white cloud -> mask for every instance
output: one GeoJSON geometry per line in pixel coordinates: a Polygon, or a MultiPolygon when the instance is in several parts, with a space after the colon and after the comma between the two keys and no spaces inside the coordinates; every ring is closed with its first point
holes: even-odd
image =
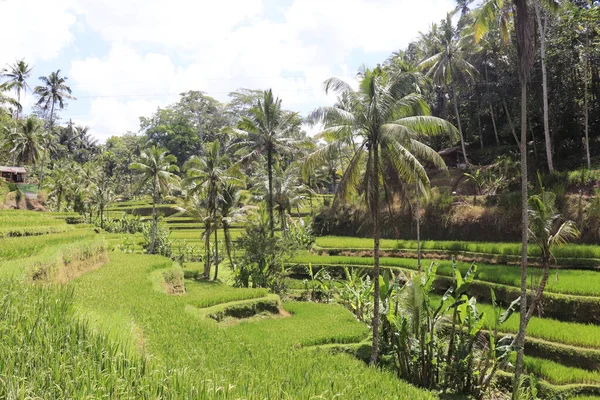
{"type": "Polygon", "coordinates": [[[0,38],[2,38],[2,46],[0,46],[0,67],[13,62],[17,59],[25,58],[30,64],[40,61],[52,59],[58,55],[60,51],[73,41],[74,37],[71,31],[76,21],[75,13],[69,0],[40,1],[28,0],[6,0],[0,2],[0,15],[2,15],[2,23],[0,23],[0,38]]]}
{"type": "Polygon", "coordinates": [[[102,136],[138,129],[138,117],[150,113],[167,101],[166,93],[172,95],[188,90],[201,90],[222,101],[226,100],[227,93],[238,88],[271,88],[284,102],[285,107],[305,113],[317,106],[334,100],[323,93],[322,82],[333,75],[352,80],[358,66],[367,60],[357,60],[357,54],[378,54],[376,62],[381,61],[381,55],[404,47],[432,22],[440,20],[455,2],[449,0],[295,0],[283,13],[283,21],[274,21],[260,0],[204,1],[171,0],[167,5],[161,0],[104,0],[79,0],[76,8],[87,28],[111,44],[107,54],[72,60],[69,76],[79,98],[92,97],[88,119],[93,131],[102,136]]]}

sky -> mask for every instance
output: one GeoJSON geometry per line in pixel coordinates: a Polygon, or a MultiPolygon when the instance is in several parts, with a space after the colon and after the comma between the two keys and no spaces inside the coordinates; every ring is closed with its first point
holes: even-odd
{"type": "MultiPolygon", "coordinates": [[[[29,83],[32,88],[38,84],[38,77],[59,69],[67,78],[75,97],[60,114],[63,121],[71,119],[78,124],[88,125],[93,136],[101,142],[114,135],[139,131],[139,116],[149,116],[159,107],[164,107],[177,101],[181,92],[198,89],[225,103],[228,93],[239,88],[264,89],[272,88],[275,95],[282,99],[284,108],[306,114],[318,106],[332,103],[335,99],[323,92],[323,80],[333,76],[352,81],[361,65],[372,67],[386,59],[392,52],[404,48],[432,23],[440,21],[454,6],[454,0],[103,0],[0,0],[0,13],[3,17],[0,26],[0,68],[23,57],[34,69],[29,83]]],[[[22,102],[27,112],[36,99],[28,92],[22,102]]]]}

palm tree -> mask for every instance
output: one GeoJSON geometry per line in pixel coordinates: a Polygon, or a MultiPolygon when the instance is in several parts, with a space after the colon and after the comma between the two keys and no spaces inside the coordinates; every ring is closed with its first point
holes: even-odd
{"type": "Polygon", "coordinates": [[[167,195],[172,186],[178,182],[178,178],[174,173],[180,170],[175,164],[177,160],[174,155],[169,154],[166,150],[153,146],[141,152],[140,161],[130,164],[130,169],[140,173],[139,181],[137,189],[139,191],[150,183],[152,198],[152,220],[151,243],[147,252],[154,255],[158,223],[158,214],[156,206],[163,197],[167,195]]]}
{"type": "MultiPolygon", "coordinates": [[[[444,162],[436,152],[418,140],[424,135],[447,133],[454,137],[456,130],[449,122],[429,115],[429,108],[421,96],[406,92],[406,82],[377,69],[361,71],[359,88],[356,92],[349,84],[336,78],[331,78],[325,82],[326,93],[332,91],[345,99],[346,108],[322,107],[314,111],[309,118],[315,123],[323,123],[326,131],[346,131],[351,133],[357,143],[357,149],[344,173],[334,200],[334,206],[344,199],[348,199],[353,189],[359,189],[364,197],[373,222],[374,254],[374,292],[373,339],[371,363],[375,363],[378,358],[380,317],[379,278],[380,272],[379,255],[381,232],[380,200],[382,192],[389,201],[398,185],[415,181],[423,193],[429,185],[429,179],[418,158],[430,161],[439,168],[445,168],[444,162]]],[[[335,151],[337,147],[335,141],[317,150],[307,158],[303,167],[312,170],[327,158],[327,152],[335,151]]]]}
{"type": "Polygon", "coordinates": [[[9,139],[12,144],[12,149],[9,151],[14,154],[18,163],[22,165],[29,164],[36,165],[44,151],[44,148],[42,144],[42,125],[39,119],[33,116],[31,116],[23,121],[19,121],[18,127],[17,131],[13,131],[13,136],[9,139]]]}
{"type": "Polygon", "coordinates": [[[231,266],[234,269],[235,265],[231,254],[232,244],[230,228],[236,223],[241,223],[246,222],[247,216],[251,211],[256,209],[256,206],[241,205],[240,199],[241,191],[240,185],[234,181],[227,181],[222,188],[222,193],[219,205],[219,215],[224,235],[224,240],[227,256],[231,266]]]}
{"type": "Polygon", "coordinates": [[[9,82],[5,82],[0,84],[0,112],[4,112],[3,105],[7,105],[12,106],[16,109],[17,113],[21,111],[22,110],[22,106],[21,105],[18,101],[11,97],[4,94],[4,92],[9,91],[12,87],[7,83],[9,82]]]}
{"type": "MultiPolygon", "coordinates": [[[[214,279],[216,280],[218,276],[218,256],[217,221],[218,203],[222,195],[221,191],[227,181],[234,180],[237,175],[235,168],[231,168],[231,162],[226,152],[222,151],[220,141],[214,141],[207,145],[205,156],[200,158],[195,156],[186,162],[184,166],[187,175],[183,182],[183,186],[188,189],[188,194],[198,194],[201,190],[206,197],[206,206],[211,219],[208,225],[205,233],[206,237],[206,245],[210,245],[209,232],[211,229],[211,223],[215,225],[214,229],[215,239],[215,272],[214,279]]],[[[205,266],[204,275],[208,278],[210,271],[210,261],[208,257],[205,260],[205,266]]]]}
{"type": "MultiPolygon", "coordinates": [[[[13,64],[8,66],[8,68],[0,75],[8,79],[8,85],[13,89],[14,89],[17,95],[17,102],[21,103],[20,102],[21,94],[23,91],[24,95],[29,87],[26,80],[30,77],[32,69],[24,60],[18,60],[13,64]]],[[[19,115],[20,109],[17,109],[17,119],[19,115]]]]}
{"type": "Polygon", "coordinates": [[[281,107],[281,99],[273,97],[272,89],[263,93],[262,99],[248,111],[249,117],[243,117],[238,127],[245,134],[244,146],[251,151],[244,158],[256,158],[260,156],[266,156],[266,164],[268,176],[268,183],[267,204],[269,216],[269,226],[271,237],[274,237],[273,194],[273,169],[276,156],[291,152],[291,145],[296,142],[291,136],[297,125],[293,122],[297,119],[296,114],[284,111],[281,107]]]}
{"type": "Polygon", "coordinates": [[[61,212],[62,203],[66,196],[69,189],[69,185],[72,179],[71,173],[73,169],[73,165],[67,164],[61,165],[55,164],[49,174],[49,180],[43,185],[49,192],[49,196],[55,200],[56,206],[56,211],[61,212]]]}
{"type": "Polygon", "coordinates": [[[451,95],[462,149],[466,164],[469,165],[464,139],[458,106],[458,97],[456,91],[456,84],[459,79],[464,78],[472,80],[477,73],[476,69],[466,58],[473,52],[469,45],[472,42],[465,36],[457,39],[455,31],[452,25],[451,14],[448,14],[446,20],[442,26],[443,31],[441,35],[435,38],[439,43],[440,52],[422,61],[419,65],[420,70],[427,70],[426,75],[432,78],[435,84],[445,88],[451,95]]]}
{"type": "MultiPolygon", "coordinates": [[[[43,84],[35,87],[34,92],[39,98],[37,104],[37,105],[42,107],[45,111],[49,111],[49,117],[47,121],[47,131],[52,133],[54,122],[54,113],[57,103],[60,109],[64,109],[65,105],[67,99],[75,99],[71,96],[72,90],[65,82],[69,79],[60,75],[60,69],[55,72],[52,72],[48,77],[42,76],[39,78],[43,84]]],[[[43,170],[45,163],[45,153],[42,159],[42,172],[40,178],[40,184],[43,184],[43,170]]]]}

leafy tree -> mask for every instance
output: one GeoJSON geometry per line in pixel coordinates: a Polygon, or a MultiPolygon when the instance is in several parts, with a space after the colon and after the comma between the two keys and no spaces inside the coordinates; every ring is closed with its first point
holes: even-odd
{"type": "Polygon", "coordinates": [[[150,185],[152,197],[152,225],[148,253],[154,254],[155,250],[156,238],[158,226],[158,212],[156,206],[160,201],[178,181],[180,179],[174,173],[179,171],[179,168],[173,164],[177,161],[174,156],[163,149],[153,146],[141,152],[139,161],[130,164],[130,169],[139,172],[138,191],[150,185]]]}
{"type": "Polygon", "coordinates": [[[468,47],[472,42],[469,37],[456,38],[457,34],[452,25],[451,15],[447,14],[446,20],[442,25],[442,32],[440,36],[433,38],[439,42],[439,47],[440,51],[434,55],[422,61],[418,66],[423,70],[427,70],[427,76],[431,77],[435,83],[444,88],[451,94],[463,153],[465,160],[468,166],[468,161],[458,105],[459,100],[456,89],[456,82],[462,78],[472,79],[478,73],[475,67],[468,60],[468,58],[475,50],[468,47]]]}
{"type": "MultiPolygon", "coordinates": [[[[222,189],[229,180],[237,179],[238,173],[231,166],[231,162],[227,154],[222,151],[221,145],[218,141],[214,141],[207,146],[207,154],[203,157],[193,157],[188,160],[184,167],[187,175],[183,182],[183,186],[187,189],[188,193],[192,195],[202,192],[206,199],[206,207],[210,219],[205,232],[206,238],[206,251],[210,243],[210,231],[214,231],[215,237],[215,272],[214,279],[216,280],[218,276],[218,258],[217,221],[218,204],[222,195],[222,189]],[[214,229],[210,226],[214,224],[214,229]]],[[[205,266],[204,275],[207,279],[210,272],[210,261],[208,257],[205,260],[205,266]]]]}
{"type": "MultiPolygon", "coordinates": [[[[1,73],[0,72],[0,76],[4,77],[8,79],[8,87],[14,89],[17,95],[17,101],[20,105],[21,101],[21,93],[25,94],[30,85],[27,84],[27,80],[31,75],[32,67],[31,67],[23,60],[16,61],[1,73]]],[[[20,107],[17,110],[17,118],[19,117],[20,107]]]]}
{"type": "MultiPolygon", "coordinates": [[[[430,184],[425,170],[417,158],[429,161],[439,168],[445,168],[444,162],[436,152],[418,140],[421,136],[446,133],[455,136],[456,128],[446,121],[429,115],[429,109],[421,96],[406,91],[406,81],[387,75],[380,69],[361,71],[359,88],[356,92],[349,84],[336,78],[331,78],[325,82],[326,93],[332,91],[344,99],[345,108],[333,107],[322,107],[314,111],[310,117],[312,121],[323,123],[326,131],[343,131],[350,132],[357,143],[357,149],[343,175],[335,199],[335,203],[348,199],[353,189],[360,189],[370,212],[373,223],[374,253],[374,292],[373,339],[371,363],[376,363],[378,356],[380,331],[379,300],[379,253],[381,233],[381,214],[380,210],[381,192],[388,200],[401,183],[417,182],[423,192],[430,184]]],[[[335,150],[337,146],[334,142],[317,150],[309,156],[305,164],[305,168],[312,169],[327,158],[327,153],[335,150]]]]}
{"type": "Polygon", "coordinates": [[[16,159],[21,165],[32,164],[35,166],[44,152],[44,149],[42,145],[42,131],[43,133],[42,123],[36,118],[31,116],[25,120],[19,121],[17,130],[13,132],[13,135],[10,139],[12,143],[12,148],[10,151],[15,154],[16,159]]]}
{"type": "Polygon", "coordinates": [[[285,112],[281,107],[281,100],[273,96],[272,89],[263,93],[262,99],[248,111],[249,116],[242,119],[238,126],[245,136],[241,145],[248,152],[243,159],[253,159],[259,157],[266,157],[266,167],[268,175],[268,182],[267,205],[269,217],[269,226],[271,237],[274,237],[273,173],[275,157],[283,155],[292,151],[292,146],[296,141],[290,137],[296,126],[293,121],[297,122],[295,114],[285,112]]]}

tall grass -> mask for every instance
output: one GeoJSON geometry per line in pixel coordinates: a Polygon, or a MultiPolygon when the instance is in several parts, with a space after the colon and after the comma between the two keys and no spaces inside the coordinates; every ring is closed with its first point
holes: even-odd
{"type": "Polygon", "coordinates": [[[549,381],[551,383],[560,385],[571,384],[600,384],[600,371],[590,371],[582,369],[570,367],[566,367],[558,363],[551,361],[538,358],[529,357],[525,357],[525,370],[539,378],[549,381]]]}
{"type": "Polygon", "coordinates": [[[366,335],[366,328],[341,307],[316,304],[284,304],[293,316],[255,320],[226,327],[185,312],[186,304],[205,303],[214,295],[216,290],[228,290],[225,286],[206,282],[186,283],[189,292],[183,296],[169,296],[154,290],[147,275],[153,270],[167,268],[171,265],[170,260],[155,256],[139,255],[127,255],[116,252],[111,255],[111,261],[103,267],[72,282],[82,312],[105,316],[107,320],[120,320],[125,316],[139,326],[145,347],[158,361],[175,368],[186,368],[203,383],[210,383],[219,390],[211,395],[251,399],[294,399],[327,398],[378,399],[384,398],[407,399],[429,399],[435,396],[398,380],[393,374],[374,369],[347,355],[332,355],[327,352],[301,348],[308,344],[358,340],[366,335]]]}
{"type": "MultiPolygon", "coordinates": [[[[549,279],[546,289],[549,292],[578,295],[600,296],[600,272],[586,270],[560,270],[549,279]]],[[[370,268],[373,264],[373,257],[345,256],[320,256],[304,252],[294,257],[291,263],[318,266],[340,266],[349,265],[370,268]]],[[[475,279],[512,286],[520,286],[520,268],[517,266],[477,263],[478,268],[475,279]]],[[[394,267],[417,270],[417,260],[395,257],[381,257],[380,264],[384,267],[394,267]]],[[[437,271],[439,275],[452,276],[452,261],[422,260],[425,264],[436,262],[439,266],[437,271]]],[[[457,262],[457,267],[464,274],[472,264],[463,262],[457,262]]],[[[539,277],[540,271],[531,268],[530,277],[539,277]]]]}
{"type": "MultiPolygon", "coordinates": [[[[521,247],[520,243],[507,243],[452,241],[438,241],[426,240],[421,242],[421,248],[424,250],[442,250],[450,252],[462,252],[479,253],[497,255],[520,255],[521,247]]],[[[328,248],[353,249],[372,249],[373,245],[373,240],[369,238],[341,237],[342,236],[326,236],[316,238],[316,244],[321,247],[328,248]]],[[[569,244],[555,249],[554,253],[557,258],[593,258],[600,259],[600,246],[588,245],[569,244]]],[[[385,249],[398,250],[402,249],[413,250],[417,250],[417,242],[412,240],[402,240],[382,239],[380,248],[385,249]]],[[[528,253],[531,256],[540,256],[540,250],[535,246],[529,246],[528,253]]]]}

